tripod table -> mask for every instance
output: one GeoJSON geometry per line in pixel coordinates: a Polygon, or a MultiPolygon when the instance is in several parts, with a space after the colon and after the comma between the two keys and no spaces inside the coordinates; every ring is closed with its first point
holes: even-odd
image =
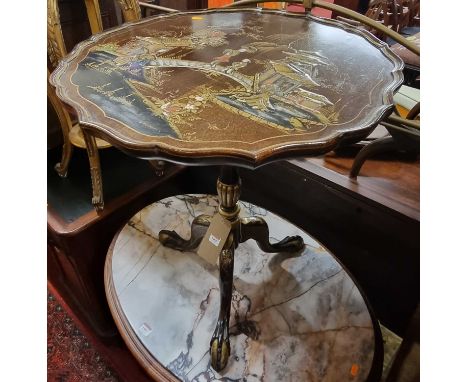
{"type": "MultiPolygon", "coordinates": [[[[322,154],[344,144],[357,141],[368,135],[393,108],[392,95],[402,82],[402,61],[383,43],[367,32],[342,22],[285,12],[254,9],[215,9],[158,16],[131,23],[103,32],[78,45],[59,65],[50,78],[59,97],[75,111],[91,149],[95,148],[95,137],[101,137],[126,153],[144,159],[159,159],[189,165],[220,165],[221,169],[217,184],[219,203],[217,213],[230,224],[230,232],[219,255],[220,301],[219,315],[210,344],[211,365],[217,372],[225,368],[231,352],[229,326],[233,284],[234,252],[241,243],[253,238],[262,251],[268,253],[297,253],[305,248],[303,238],[298,235],[288,236],[274,243],[270,242],[268,225],[261,216],[239,216],[241,183],[237,170],[239,166],[252,169],[276,160],[322,154]]],[[[167,247],[181,251],[192,251],[198,246],[212,219],[211,215],[200,215],[193,220],[190,239],[184,239],[175,231],[161,230],[158,240],[167,247]]],[[[96,205],[102,202],[94,197],[96,205]]]]}

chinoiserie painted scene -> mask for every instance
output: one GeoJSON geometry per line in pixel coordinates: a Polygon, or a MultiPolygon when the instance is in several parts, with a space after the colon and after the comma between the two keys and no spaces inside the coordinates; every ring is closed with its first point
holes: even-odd
{"type": "Polygon", "coordinates": [[[78,110],[81,122],[105,129],[112,124],[114,139],[150,145],[182,156],[190,150],[223,152],[225,148],[236,150],[235,154],[256,158],[261,153],[273,150],[278,143],[305,145],[312,151],[316,145],[337,145],[337,136],[344,134],[361,135],[375,124],[375,120],[388,112],[392,93],[401,81],[401,61],[370,35],[342,23],[270,12],[224,10],[172,15],[146,20],[107,32],[78,46],[53,77],[53,82],[59,86],[59,95],[78,110]],[[354,48],[344,56],[343,49],[348,43],[354,48]],[[84,104],[94,112],[84,112],[84,104]],[[64,85],[68,78],[72,87],[64,85]]]}
{"type": "Polygon", "coordinates": [[[70,382],[419,382],[420,225],[419,220],[420,56],[419,0],[301,0],[260,3],[250,0],[47,0],[47,281],[47,380],[70,382]]]}

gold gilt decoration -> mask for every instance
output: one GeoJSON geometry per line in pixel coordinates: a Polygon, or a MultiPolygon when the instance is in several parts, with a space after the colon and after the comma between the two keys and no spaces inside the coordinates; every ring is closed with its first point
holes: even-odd
{"type": "Polygon", "coordinates": [[[129,21],[133,21],[141,19],[141,10],[137,0],[117,0],[122,10],[122,12],[124,16],[124,20],[128,22],[129,21]]]}
{"type": "MultiPolygon", "coordinates": [[[[91,178],[93,193],[92,202],[97,210],[102,210],[104,205],[102,187],[102,183],[100,166],[98,148],[103,148],[110,147],[110,144],[101,139],[98,139],[83,131],[78,123],[72,124],[70,116],[63,106],[56,94],[55,89],[49,84],[49,70],[48,73],[48,98],[53,106],[58,116],[63,135],[63,144],[62,157],[60,162],[56,164],[55,169],[60,177],[66,177],[74,146],[87,149],[90,165],[91,178]]],[[[61,27],[59,9],[57,0],[47,0],[47,47],[49,63],[54,68],[58,66],[60,62],[67,54],[61,27]]],[[[102,24],[98,0],[85,0],[89,23],[92,33],[102,32],[102,24]]]]}
{"type": "MultiPolygon", "coordinates": [[[[228,46],[228,33],[208,26],[185,36],[180,35],[180,28],[173,32],[165,31],[158,35],[148,36],[136,36],[122,45],[111,43],[94,46],[92,52],[110,54],[110,58],[100,62],[91,61],[85,64],[88,68],[109,75],[119,70],[127,76],[125,82],[132,91],[125,95],[115,96],[122,87],[112,90],[112,83],[97,86],[93,85],[87,87],[121,104],[129,103],[136,95],[155,116],[164,118],[178,137],[187,141],[201,140],[196,131],[186,131],[185,127],[202,120],[199,114],[207,107],[218,106],[258,123],[266,124],[288,134],[314,129],[318,131],[325,126],[335,122],[340,115],[328,97],[314,91],[320,86],[317,79],[318,68],[331,65],[322,54],[294,49],[289,45],[278,45],[278,35],[274,35],[269,39],[247,43],[236,49],[225,48],[220,56],[214,56],[210,62],[206,62],[183,58],[197,51],[210,47],[228,46]],[[184,94],[157,90],[169,88],[176,69],[182,68],[195,70],[216,81],[225,83],[222,90],[203,84],[192,88],[184,94]],[[280,51],[283,58],[262,60],[247,57],[269,54],[280,51]],[[280,120],[264,116],[275,110],[281,111],[287,117],[280,120]],[[251,75],[246,73],[251,65],[261,66],[261,70],[251,75]],[[232,80],[227,82],[222,77],[232,80]]],[[[303,33],[295,37],[295,42],[305,38],[303,33]]]]}
{"type": "Polygon", "coordinates": [[[90,170],[92,187],[93,195],[92,199],[92,203],[97,210],[102,210],[104,206],[101,170],[99,157],[98,150],[95,137],[88,132],[82,130],[84,139],[86,143],[86,147],[90,166],[90,170]]]}
{"type": "Polygon", "coordinates": [[[217,183],[217,192],[220,204],[219,213],[224,214],[231,212],[236,209],[237,203],[240,197],[241,187],[240,181],[235,184],[226,184],[222,182],[218,178],[217,183]]]}
{"type": "Polygon", "coordinates": [[[323,152],[337,145],[344,136],[362,139],[392,107],[392,93],[401,82],[403,64],[388,48],[370,35],[344,23],[304,16],[252,9],[236,10],[209,10],[165,15],[146,19],[104,32],[88,42],[81,44],[53,76],[52,81],[58,85],[59,95],[79,111],[80,119],[112,137],[125,148],[144,157],[177,157],[190,162],[204,161],[207,156],[214,163],[227,152],[229,158],[248,167],[282,156],[283,144],[295,155],[307,152],[323,152]]]}
{"type": "Polygon", "coordinates": [[[87,11],[88,19],[92,34],[95,34],[103,31],[103,27],[102,22],[99,0],[84,0],[87,11]]]}
{"type": "Polygon", "coordinates": [[[55,68],[60,60],[67,54],[61,28],[59,11],[58,7],[57,0],[47,0],[47,45],[48,57],[51,64],[55,68]]]}

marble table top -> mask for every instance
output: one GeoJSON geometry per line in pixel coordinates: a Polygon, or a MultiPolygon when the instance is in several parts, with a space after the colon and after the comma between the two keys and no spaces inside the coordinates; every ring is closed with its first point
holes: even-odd
{"type": "Polygon", "coordinates": [[[143,209],[133,217],[116,237],[109,251],[106,266],[106,291],[112,314],[127,345],[145,369],[157,380],[206,381],[366,381],[373,366],[377,347],[375,327],[365,301],[352,279],[332,255],[308,234],[276,215],[260,207],[243,202],[241,216],[261,216],[270,224],[270,241],[277,241],[287,235],[302,235],[306,246],[301,254],[264,254],[252,240],[240,244],[235,253],[234,284],[231,314],[231,354],[228,365],[220,374],[210,367],[209,342],[216,323],[219,305],[218,270],[216,264],[211,264],[192,252],[180,252],[162,246],[157,239],[160,229],[175,230],[187,239],[190,231],[190,223],[197,214],[214,214],[217,204],[217,197],[202,195],[180,195],[159,201],[143,209]]]}

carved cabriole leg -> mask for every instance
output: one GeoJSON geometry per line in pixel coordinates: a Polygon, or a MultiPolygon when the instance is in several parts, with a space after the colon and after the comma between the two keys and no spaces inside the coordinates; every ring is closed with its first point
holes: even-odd
{"type": "Polygon", "coordinates": [[[88,19],[92,35],[99,33],[103,31],[102,21],[100,8],[99,1],[97,0],[85,0],[85,4],[87,11],[88,19]]]}
{"type": "Polygon", "coordinates": [[[163,230],[159,231],[159,240],[164,246],[181,251],[188,251],[196,249],[199,245],[205,234],[212,220],[212,216],[206,215],[200,215],[195,218],[192,223],[191,228],[191,236],[187,241],[178,235],[175,231],[163,230]]]}
{"type": "Polygon", "coordinates": [[[92,185],[93,195],[92,199],[92,203],[97,211],[103,210],[104,206],[102,184],[101,169],[100,164],[99,155],[96,142],[95,137],[88,133],[86,130],[82,129],[83,135],[85,141],[90,165],[90,169],[92,185]]]}
{"type": "Polygon", "coordinates": [[[277,243],[272,244],[269,240],[269,231],[268,226],[264,219],[260,217],[248,217],[240,219],[240,242],[244,242],[250,239],[254,239],[257,243],[260,249],[265,252],[270,253],[285,252],[292,253],[300,251],[304,248],[304,243],[302,237],[298,236],[291,236],[286,237],[277,243]]]}
{"type": "MultiPolygon", "coordinates": [[[[240,207],[239,202],[241,190],[241,182],[236,168],[223,166],[217,182],[217,191],[219,200],[218,213],[231,222],[231,230],[227,240],[219,256],[220,309],[215,329],[210,344],[211,365],[216,371],[220,371],[226,367],[230,353],[229,322],[231,305],[233,281],[234,257],[235,250],[240,243],[250,239],[256,240],[260,248],[266,252],[300,252],[304,246],[303,239],[299,236],[287,237],[274,245],[269,242],[269,232],[267,224],[263,219],[258,217],[244,218],[239,218],[240,207]]],[[[159,240],[165,246],[178,250],[193,250],[199,245],[211,222],[211,216],[201,215],[192,222],[190,239],[186,240],[182,238],[174,231],[162,230],[159,234],[159,240]]]]}
{"type": "Polygon", "coordinates": [[[239,217],[240,207],[238,201],[240,197],[241,185],[240,178],[236,169],[231,167],[222,167],[220,175],[217,181],[217,190],[219,201],[218,213],[231,222],[231,231],[227,240],[219,257],[219,261],[220,309],[217,324],[210,343],[211,366],[217,371],[224,369],[227,364],[230,353],[229,324],[233,282],[234,252],[239,243],[240,227],[240,221],[239,217]]]}
{"type": "Polygon", "coordinates": [[[211,366],[217,371],[221,371],[226,365],[228,361],[230,353],[229,327],[232,293],[234,260],[235,240],[234,232],[231,231],[227,241],[219,256],[219,267],[220,307],[217,324],[210,343],[211,366]]]}
{"type": "Polygon", "coordinates": [[[70,141],[68,137],[68,134],[63,131],[63,140],[64,142],[62,148],[62,155],[60,163],[57,163],[54,167],[59,176],[63,178],[67,176],[68,169],[71,158],[73,151],[73,146],[70,141]]]}

